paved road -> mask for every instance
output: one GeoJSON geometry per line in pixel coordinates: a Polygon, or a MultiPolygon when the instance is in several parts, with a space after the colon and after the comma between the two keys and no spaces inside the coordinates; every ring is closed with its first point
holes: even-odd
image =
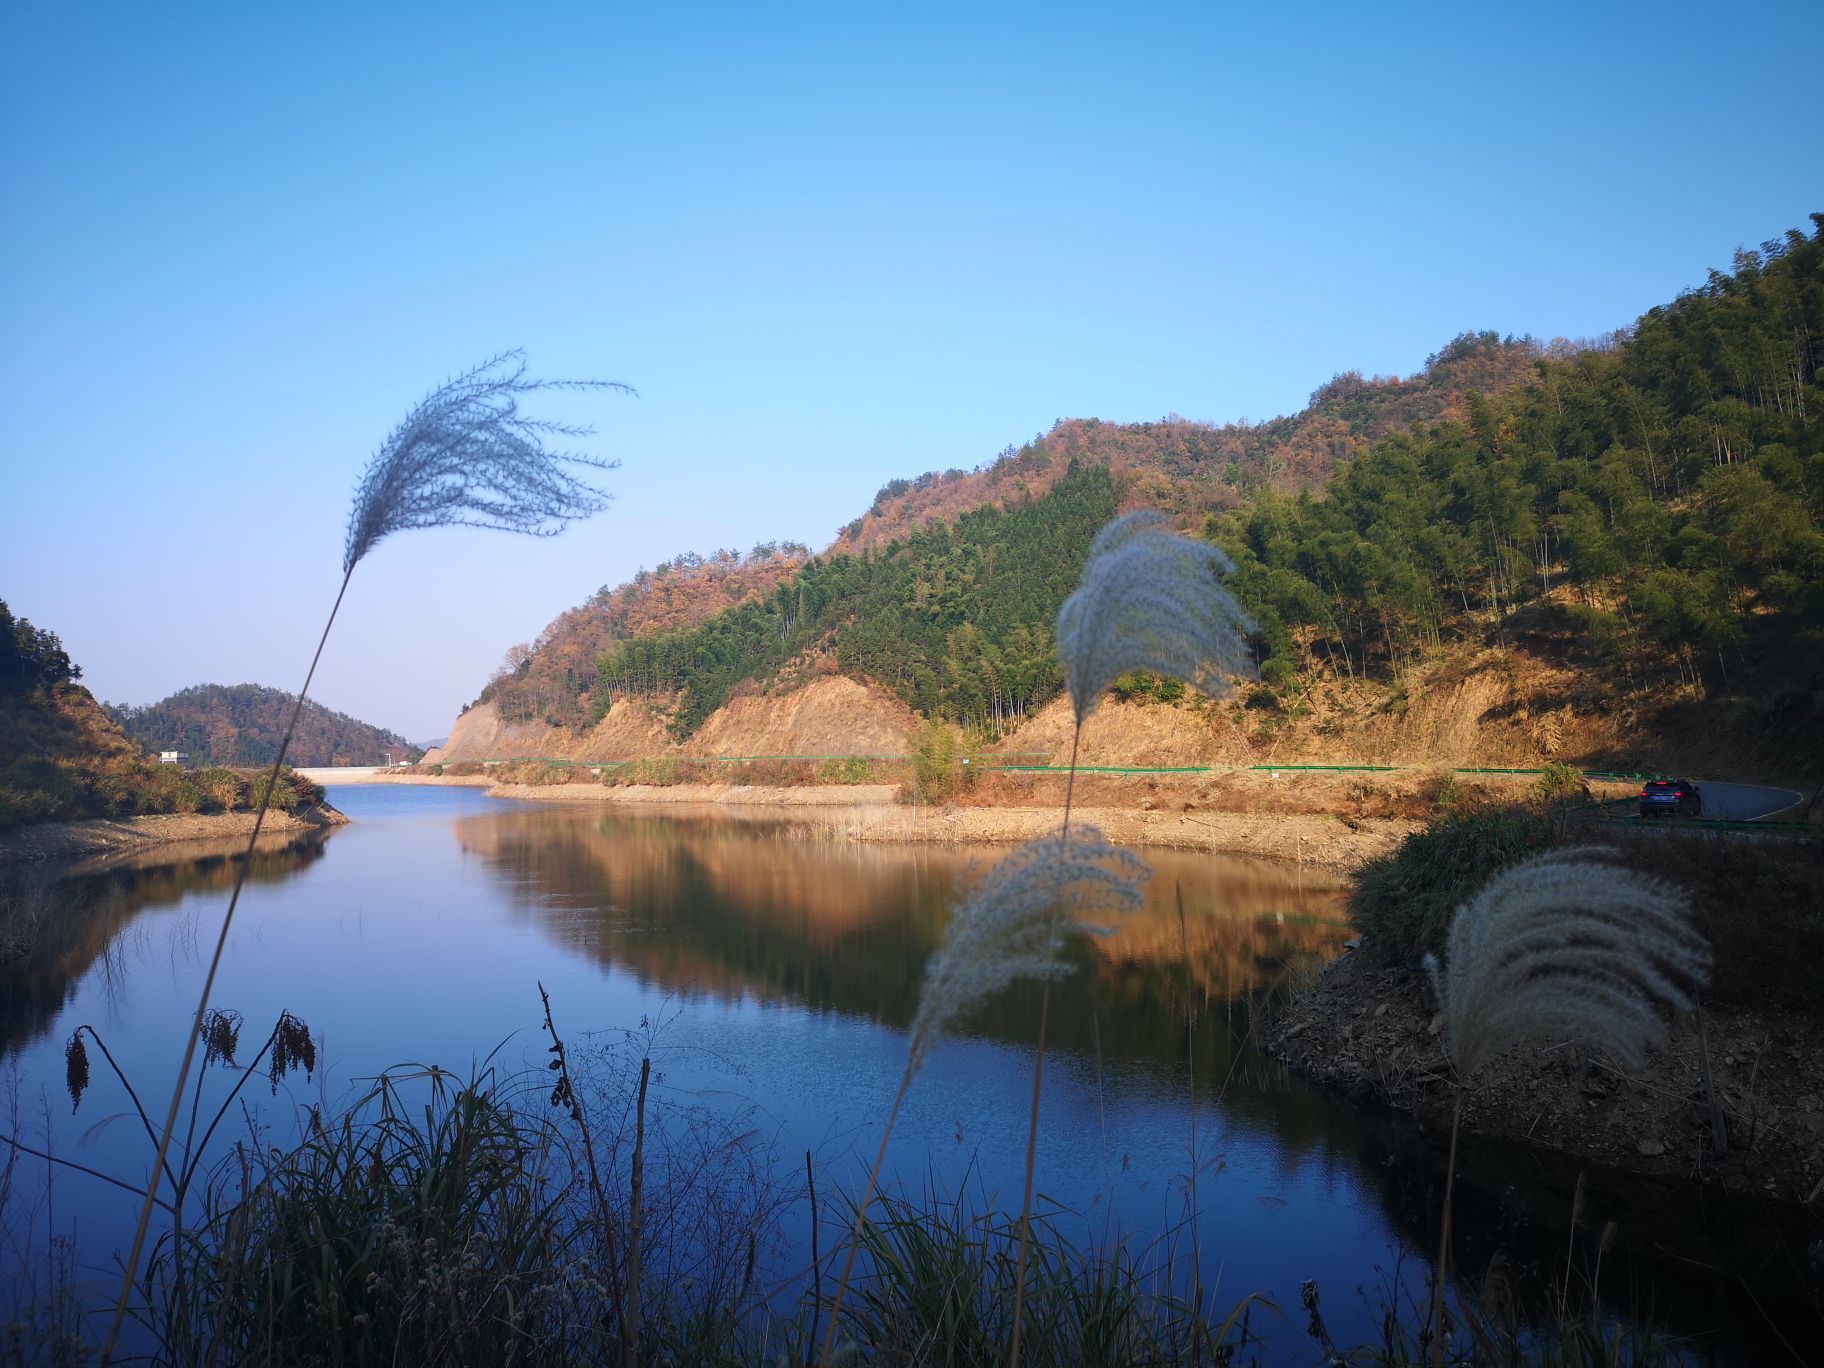
{"type": "Polygon", "coordinates": [[[1800,808],[1806,799],[1803,794],[1785,789],[1719,781],[1697,778],[1702,796],[1702,818],[1717,820],[1749,821],[1781,815],[1791,820],[1803,820],[1800,808]]]}

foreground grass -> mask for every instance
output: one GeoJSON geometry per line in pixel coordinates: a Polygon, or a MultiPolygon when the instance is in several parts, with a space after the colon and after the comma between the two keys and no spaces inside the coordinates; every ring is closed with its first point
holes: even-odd
{"type": "MultiPolygon", "coordinates": [[[[338,1116],[301,1111],[302,1139],[286,1150],[250,1133],[215,1163],[192,1212],[174,1214],[136,1287],[137,1352],[165,1364],[545,1364],[606,1363],[772,1365],[815,1362],[854,1212],[840,1197],[818,1203],[816,1174],[782,1188],[774,1158],[730,1123],[688,1111],[663,1117],[638,1101],[629,1069],[613,1085],[551,1095],[546,1075],[533,1080],[409,1067],[386,1074],[338,1116]],[[816,1253],[784,1284],[770,1279],[789,1234],[816,1253]]],[[[1280,1362],[1290,1338],[1322,1361],[1396,1365],[1432,1361],[1423,1313],[1393,1287],[1376,1343],[1337,1347],[1326,1328],[1314,1284],[1293,1295],[1192,1296],[1187,1230],[1141,1246],[1120,1238],[1074,1243],[1057,1217],[1036,1217],[1023,1298],[1015,1295],[1020,1221],[985,1202],[931,1188],[879,1199],[860,1233],[857,1267],[835,1335],[838,1361],[896,1368],[1003,1364],[1018,1306],[1024,1363],[1042,1366],[1280,1362]]],[[[1601,1364],[1666,1362],[1663,1347],[1575,1315],[1542,1326],[1517,1320],[1509,1297],[1486,1305],[1453,1297],[1449,1361],[1601,1364]]],[[[82,1362],[95,1325],[76,1316],[67,1280],[0,1329],[7,1361],[82,1362]]],[[[1245,1286],[1245,1251],[1230,1251],[1224,1286],[1245,1286]]]]}

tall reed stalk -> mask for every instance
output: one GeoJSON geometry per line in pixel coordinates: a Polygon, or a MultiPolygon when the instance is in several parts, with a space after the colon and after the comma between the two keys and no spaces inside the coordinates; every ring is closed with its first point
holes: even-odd
{"type": "Polygon", "coordinates": [[[357,564],[385,537],[399,530],[459,525],[488,527],[534,535],[554,535],[570,522],[604,508],[608,496],[565,468],[576,465],[603,472],[616,463],[545,447],[547,438],[590,436],[591,428],[521,416],[519,397],[542,390],[630,390],[624,385],[595,381],[540,381],[527,378],[522,354],[506,352],[444,384],[413,409],[370,460],[358,488],[345,541],[344,575],[272,765],[209,961],[130,1248],[101,1360],[105,1366],[114,1354],[125,1319],[199,1039],[247,873],[312,681],[357,564]]]}
{"type": "MultiPolygon", "coordinates": [[[[1083,727],[1106,691],[1123,674],[1144,669],[1181,679],[1214,694],[1227,687],[1228,676],[1244,672],[1250,664],[1245,636],[1255,626],[1218,582],[1217,576],[1233,572],[1233,565],[1217,547],[1176,535],[1163,515],[1146,509],[1117,519],[1104,527],[1092,544],[1079,587],[1061,608],[1055,629],[1074,721],[1061,839],[1067,840],[1083,727]]],[[[1026,1156],[1009,1368],[1019,1368],[1049,994],[1049,981],[1042,996],[1026,1156]]]]}

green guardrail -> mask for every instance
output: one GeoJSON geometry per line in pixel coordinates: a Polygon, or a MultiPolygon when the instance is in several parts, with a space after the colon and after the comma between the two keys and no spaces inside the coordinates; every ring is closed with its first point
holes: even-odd
{"type": "Polygon", "coordinates": [[[1309,772],[1331,772],[1340,773],[1363,772],[1393,772],[1403,767],[1384,765],[1356,764],[1347,765],[1287,764],[1274,765],[1251,765],[1247,769],[1252,772],[1292,773],[1309,772]]]}

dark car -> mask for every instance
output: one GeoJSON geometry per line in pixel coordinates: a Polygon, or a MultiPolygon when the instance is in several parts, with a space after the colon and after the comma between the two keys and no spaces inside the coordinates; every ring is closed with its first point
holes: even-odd
{"type": "Polygon", "coordinates": [[[1660,778],[1644,782],[1639,797],[1639,814],[1644,818],[1663,815],[1696,817],[1702,813],[1701,791],[1696,784],[1684,779],[1660,778]]]}

